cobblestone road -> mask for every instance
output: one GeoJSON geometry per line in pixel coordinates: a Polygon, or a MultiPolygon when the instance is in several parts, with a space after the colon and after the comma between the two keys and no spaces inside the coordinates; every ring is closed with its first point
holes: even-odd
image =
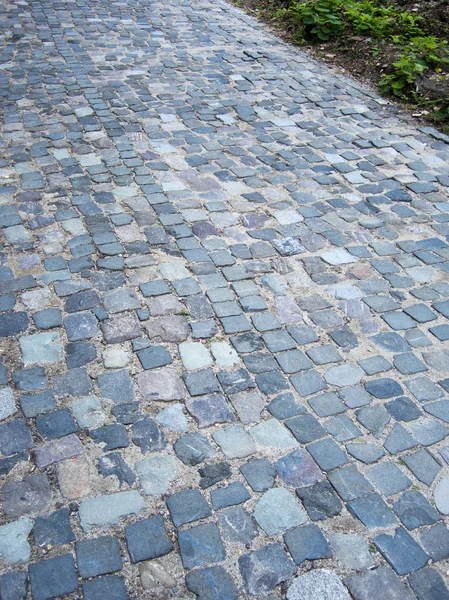
{"type": "Polygon", "coordinates": [[[64,598],[89,600],[166,599],[411,600],[446,600],[449,536],[444,520],[449,513],[449,348],[449,139],[399,120],[377,95],[280,42],[246,14],[220,1],[23,0],[3,4],[0,90],[3,107],[0,162],[0,473],[1,477],[0,596],[3,600],[64,598]]]}

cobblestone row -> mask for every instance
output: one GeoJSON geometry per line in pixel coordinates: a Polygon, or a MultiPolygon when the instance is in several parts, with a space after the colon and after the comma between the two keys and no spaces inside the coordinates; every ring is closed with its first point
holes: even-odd
{"type": "Polygon", "coordinates": [[[448,138],[430,128],[419,128],[395,116],[391,107],[374,93],[285,44],[244,13],[221,1],[24,0],[3,5],[0,89],[3,113],[0,142],[0,599],[86,599],[312,600],[447,599],[449,473],[449,209],[448,138]]]}

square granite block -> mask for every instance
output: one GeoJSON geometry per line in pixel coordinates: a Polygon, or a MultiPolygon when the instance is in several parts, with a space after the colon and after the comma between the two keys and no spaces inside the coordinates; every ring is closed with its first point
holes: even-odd
{"type": "Polygon", "coordinates": [[[325,439],[313,443],[308,446],[307,449],[321,468],[326,471],[330,471],[347,463],[348,459],[344,451],[331,439],[325,439]]]}
{"type": "Polygon", "coordinates": [[[128,550],[131,558],[131,562],[134,563],[159,557],[169,553],[173,550],[173,545],[166,532],[162,517],[159,515],[133,523],[125,527],[125,536],[128,550]]]}
{"type": "Polygon", "coordinates": [[[317,419],[312,414],[302,414],[287,420],[284,423],[290,430],[300,443],[308,443],[325,436],[326,432],[317,419]]]}
{"type": "Polygon", "coordinates": [[[181,556],[183,564],[186,569],[191,569],[195,567],[200,567],[212,562],[218,562],[225,559],[225,549],[217,526],[211,523],[199,525],[190,529],[180,531],[178,535],[181,556]]]}
{"type": "Polygon", "coordinates": [[[362,498],[354,500],[347,504],[347,508],[351,514],[361,520],[364,525],[368,528],[387,527],[395,525],[396,521],[394,514],[384,501],[378,494],[374,493],[362,498]]]}
{"type": "Polygon", "coordinates": [[[293,528],[284,534],[284,540],[291,555],[296,565],[300,565],[306,560],[317,560],[332,557],[332,552],[324,536],[316,525],[311,524],[293,528]]]}
{"type": "Polygon", "coordinates": [[[78,569],[81,577],[86,578],[95,577],[99,575],[109,574],[118,571],[122,568],[123,564],[120,554],[120,547],[117,539],[111,536],[103,536],[93,539],[80,541],[76,543],[76,550],[78,569]]]}
{"type": "Polygon", "coordinates": [[[379,491],[382,495],[392,496],[406,489],[412,485],[411,481],[394,462],[389,461],[374,466],[366,471],[366,475],[369,480],[379,491]]]}
{"type": "Polygon", "coordinates": [[[396,514],[403,524],[409,531],[425,525],[431,525],[437,522],[440,518],[437,512],[420,492],[413,490],[404,493],[393,505],[393,509],[396,514]]]}
{"type": "Polygon", "coordinates": [[[186,577],[186,584],[188,589],[195,594],[199,600],[238,600],[238,591],[236,585],[227,571],[221,566],[214,566],[188,573],[186,577]]]}
{"type": "Polygon", "coordinates": [[[48,515],[36,518],[33,529],[33,534],[37,545],[42,547],[47,545],[56,546],[69,543],[75,540],[75,536],[72,530],[70,522],[70,512],[68,508],[63,508],[48,515]]]}
{"type": "Polygon", "coordinates": [[[102,577],[85,582],[82,586],[83,592],[83,600],[129,600],[130,597],[127,591],[123,577],[112,575],[110,576],[102,577]]]}
{"type": "Polygon", "coordinates": [[[419,535],[420,541],[424,549],[435,562],[449,558],[449,531],[443,523],[437,523],[436,525],[422,530],[419,535]]]}
{"type": "Polygon", "coordinates": [[[432,484],[441,469],[441,464],[434,456],[425,449],[421,448],[417,452],[401,456],[402,460],[417,478],[428,486],[432,484]]]}
{"type": "Polygon", "coordinates": [[[27,573],[24,571],[10,571],[1,576],[0,577],[0,597],[3,600],[26,600],[27,594],[27,573]]]}
{"type": "Polygon", "coordinates": [[[355,465],[350,465],[334,471],[329,474],[328,478],[332,485],[344,501],[350,501],[367,495],[374,491],[371,485],[359,471],[355,465]]]}
{"type": "Polygon", "coordinates": [[[71,414],[70,410],[67,408],[56,410],[37,417],[36,421],[36,425],[40,434],[47,439],[53,439],[62,437],[68,435],[77,431],[77,425],[71,414]]]}
{"type": "Polygon", "coordinates": [[[47,600],[75,592],[78,587],[78,583],[74,560],[72,554],[65,554],[60,556],[30,565],[29,570],[33,600],[47,600]]]}
{"type": "Polygon", "coordinates": [[[167,505],[169,509],[172,520],[177,527],[210,516],[211,512],[209,506],[199,490],[191,489],[178,492],[170,496],[167,500],[167,505]]]}
{"type": "Polygon", "coordinates": [[[405,575],[424,567],[428,560],[428,556],[419,545],[406,530],[402,528],[397,528],[393,535],[381,534],[373,539],[374,544],[399,575],[405,575]]]}

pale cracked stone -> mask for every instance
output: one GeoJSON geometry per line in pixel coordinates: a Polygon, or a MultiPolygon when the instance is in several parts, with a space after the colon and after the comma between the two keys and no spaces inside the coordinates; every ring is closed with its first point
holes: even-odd
{"type": "Polygon", "coordinates": [[[287,594],[287,600],[351,600],[349,593],[337,575],[327,570],[321,569],[315,569],[293,580],[289,587],[287,594]]]}
{"type": "Polygon", "coordinates": [[[302,524],[307,520],[307,516],[298,499],[288,490],[282,487],[276,487],[265,492],[255,505],[253,515],[260,527],[270,536],[280,533],[282,533],[291,528],[302,524]]]}
{"type": "Polygon", "coordinates": [[[19,340],[20,347],[25,365],[29,365],[37,363],[41,363],[50,364],[60,362],[63,358],[63,351],[59,333],[55,331],[43,332],[21,337],[19,340]]]}
{"type": "Polygon", "coordinates": [[[434,493],[435,503],[440,513],[445,515],[449,515],[449,478],[443,478],[438,484],[436,488],[434,493]]]}
{"type": "Polygon", "coordinates": [[[413,279],[418,283],[427,284],[425,283],[430,283],[434,281],[438,278],[438,271],[431,267],[415,267],[406,269],[406,273],[413,279]]]}
{"type": "Polygon", "coordinates": [[[325,262],[331,265],[340,265],[352,263],[357,262],[358,259],[343,248],[335,248],[322,254],[321,257],[325,262]]]}
{"type": "Polygon", "coordinates": [[[303,314],[299,306],[295,303],[293,299],[287,296],[278,296],[275,300],[276,317],[284,324],[303,322],[303,314]]]}
{"type": "Polygon", "coordinates": [[[103,296],[103,304],[106,311],[111,314],[119,313],[127,310],[140,309],[141,304],[138,296],[134,290],[126,288],[120,288],[105,292],[103,296]]]}
{"type": "Polygon", "coordinates": [[[139,323],[133,314],[124,315],[114,316],[106,320],[102,324],[102,328],[104,337],[107,343],[111,344],[120,343],[137,338],[141,335],[139,323]]]}
{"type": "Polygon", "coordinates": [[[233,426],[228,428],[216,431],[213,435],[214,440],[220,447],[226,458],[241,458],[253,454],[256,450],[256,449],[251,439],[246,431],[240,426],[233,426]]]}
{"type": "Polygon", "coordinates": [[[179,345],[179,351],[184,367],[188,370],[194,370],[203,368],[211,365],[213,361],[208,349],[205,345],[199,342],[186,342],[179,345]]]}
{"type": "Polygon", "coordinates": [[[140,391],[145,400],[158,400],[163,401],[182,400],[185,396],[185,389],[182,381],[174,368],[164,368],[153,371],[144,371],[138,374],[137,379],[140,391]]]}
{"type": "Polygon", "coordinates": [[[85,234],[86,230],[81,220],[76,218],[72,219],[69,219],[61,222],[63,229],[73,237],[85,234]]]}
{"type": "Polygon", "coordinates": [[[349,284],[336,284],[328,287],[327,292],[331,294],[336,298],[346,300],[354,299],[363,297],[363,293],[357,288],[349,284]]]}
{"type": "Polygon", "coordinates": [[[190,329],[187,318],[185,316],[175,315],[170,316],[164,316],[152,319],[151,319],[144,325],[149,339],[159,340],[163,342],[183,342],[189,335],[190,329]]]}
{"type": "Polygon", "coordinates": [[[211,345],[211,350],[214,357],[217,365],[226,367],[228,366],[232,366],[241,362],[241,360],[237,353],[231,345],[227,343],[223,342],[212,342],[211,345]]]}
{"type": "Polygon", "coordinates": [[[179,402],[159,412],[156,417],[156,421],[168,429],[175,432],[182,433],[188,431],[188,424],[187,419],[183,411],[183,406],[179,402]]]}
{"type": "Polygon", "coordinates": [[[162,276],[170,281],[182,280],[190,277],[189,271],[185,268],[185,264],[180,261],[173,261],[160,264],[158,268],[162,276]]]}
{"type": "Polygon", "coordinates": [[[82,530],[89,532],[92,527],[117,524],[121,518],[130,515],[136,515],[142,512],[146,508],[146,504],[143,498],[139,492],[135,490],[120,492],[89,499],[82,501],[79,508],[79,513],[82,530]]]}
{"type": "Polygon", "coordinates": [[[346,566],[355,570],[359,570],[371,568],[375,565],[375,561],[370,553],[368,543],[362,535],[358,534],[333,533],[329,535],[329,542],[337,558],[346,566]]]}
{"type": "Polygon", "coordinates": [[[444,349],[433,351],[423,352],[424,361],[430,368],[442,373],[449,373],[449,350],[444,349]]]}
{"type": "Polygon", "coordinates": [[[39,310],[49,305],[52,301],[53,296],[49,288],[40,288],[23,292],[20,296],[21,300],[25,305],[28,308],[32,310],[39,310]]]}
{"type": "Polygon", "coordinates": [[[0,388],[0,421],[5,419],[13,414],[18,411],[14,401],[14,396],[12,388],[0,388]]]}
{"type": "Polygon", "coordinates": [[[155,454],[136,463],[135,468],[136,472],[139,476],[141,485],[145,494],[152,496],[159,496],[166,493],[171,483],[177,477],[181,463],[174,457],[170,455],[166,455],[162,454],[155,454]]]}
{"type": "Polygon", "coordinates": [[[94,395],[88,395],[90,396],[83,397],[76,400],[72,403],[72,412],[80,428],[92,428],[102,423],[105,419],[105,415],[103,411],[100,399],[94,395]]]}
{"type": "Polygon", "coordinates": [[[65,498],[72,499],[78,499],[87,495],[90,490],[90,468],[89,463],[83,455],[75,458],[69,458],[58,463],[57,468],[58,483],[61,493],[65,498]]]}
{"type": "Polygon", "coordinates": [[[242,393],[235,394],[229,397],[232,404],[237,412],[242,424],[259,423],[261,417],[261,413],[264,407],[264,401],[261,395],[257,392],[248,392],[250,393],[240,392],[242,393]]]}
{"type": "Polygon", "coordinates": [[[29,561],[31,553],[30,545],[27,540],[33,526],[33,522],[29,518],[25,518],[0,526],[0,556],[4,561],[10,565],[15,565],[19,563],[25,563],[29,561]]]}
{"type": "Polygon", "coordinates": [[[184,573],[180,557],[173,552],[165,556],[155,559],[139,563],[138,567],[139,571],[140,580],[143,588],[147,590],[151,590],[151,594],[162,598],[174,588],[181,585],[184,577],[184,573]]]}
{"type": "Polygon", "coordinates": [[[119,369],[123,368],[127,366],[131,363],[132,359],[131,355],[126,349],[119,345],[111,345],[106,348],[103,353],[103,360],[105,368],[112,369],[119,369]]]}
{"type": "Polygon", "coordinates": [[[136,223],[131,223],[133,224],[122,226],[117,228],[117,234],[120,240],[124,243],[132,243],[139,240],[140,241],[144,240],[145,238],[143,234],[140,230],[136,223]]]}
{"type": "Polygon", "coordinates": [[[299,445],[297,441],[287,429],[276,419],[272,418],[252,427],[249,432],[254,441],[259,445],[276,451],[294,448],[299,445]]]}
{"type": "Polygon", "coordinates": [[[324,375],[325,380],[330,384],[340,387],[345,387],[358,384],[365,374],[365,372],[357,365],[346,364],[329,368],[324,375]]]}
{"type": "Polygon", "coordinates": [[[61,438],[50,440],[35,449],[35,459],[38,467],[42,468],[67,458],[77,456],[83,452],[83,447],[78,437],[74,433],[61,438]]]}
{"type": "Polygon", "coordinates": [[[137,196],[139,192],[137,186],[122,186],[120,187],[115,187],[112,193],[116,198],[118,200],[125,200],[137,196]]]}

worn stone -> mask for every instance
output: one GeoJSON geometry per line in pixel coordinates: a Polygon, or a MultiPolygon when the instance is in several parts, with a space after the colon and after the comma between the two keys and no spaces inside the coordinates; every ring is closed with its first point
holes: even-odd
{"type": "Polygon", "coordinates": [[[164,401],[181,400],[185,397],[185,389],[180,378],[174,369],[167,367],[154,372],[142,372],[138,374],[137,379],[140,391],[143,397],[148,400],[160,400],[164,401]]]}
{"type": "Polygon", "coordinates": [[[217,394],[213,394],[211,395],[201,396],[194,398],[190,398],[186,400],[186,408],[197,420],[200,428],[206,427],[218,423],[233,423],[235,420],[235,416],[226,400],[224,396],[217,394]]]}
{"type": "Polygon", "coordinates": [[[168,553],[173,549],[173,545],[166,532],[162,517],[158,515],[144,520],[140,520],[125,527],[125,535],[127,547],[132,561],[134,563],[163,556],[168,553]]]}
{"type": "MultiPolygon", "coordinates": [[[[33,527],[32,520],[25,518],[0,526],[0,555],[6,563],[12,566],[21,563],[25,563],[29,561],[31,554],[31,549],[27,539],[33,527]]],[[[0,590],[3,596],[2,588],[6,587],[3,577],[0,581],[0,590]]],[[[5,594],[6,599],[9,596],[5,594]]]]}
{"type": "Polygon", "coordinates": [[[79,455],[83,452],[83,448],[77,436],[73,434],[61,438],[49,441],[35,449],[36,464],[41,468],[60,461],[67,458],[79,455]]]}
{"type": "Polygon", "coordinates": [[[219,566],[215,566],[189,573],[186,578],[186,584],[189,590],[197,595],[198,600],[237,600],[238,596],[238,591],[236,586],[231,577],[223,567],[219,566]]]}
{"type": "Polygon", "coordinates": [[[224,540],[232,543],[245,544],[250,544],[255,537],[259,534],[259,530],[252,516],[243,508],[239,506],[234,506],[220,511],[218,517],[220,526],[224,540]]]}
{"type": "Polygon", "coordinates": [[[303,449],[298,449],[277,461],[274,466],[280,478],[288,485],[297,488],[302,488],[323,479],[323,475],[318,466],[307,451],[303,449]]]}
{"type": "Polygon", "coordinates": [[[25,478],[21,481],[6,483],[3,487],[1,492],[3,505],[3,511],[8,518],[18,518],[27,514],[34,514],[39,513],[46,509],[51,501],[52,495],[49,482],[47,477],[43,472],[35,475],[31,475],[25,478]]]}
{"type": "Polygon", "coordinates": [[[445,581],[439,572],[435,569],[430,567],[425,568],[410,574],[408,578],[410,584],[417,597],[421,600],[431,600],[435,598],[449,598],[449,590],[445,581]]]}
{"type": "Polygon", "coordinates": [[[176,432],[181,433],[188,431],[188,423],[183,411],[181,404],[175,404],[161,411],[160,411],[156,417],[156,421],[161,425],[172,431],[176,432]]]}
{"type": "Polygon", "coordinates": [[[47,332],[43,333],[39,333],[27,336],[22,336],[19,340],[24,362],[26,365],[38,363],[48,363],[46,364],[56,363],[62,360],[63,356],[62,346],[59,333],[55,332],[47,332]]]}
{"type": "Polygon", "coordinates": [[[254,444],[246,431],[241,426],[235,426],[217,431],[213,434],[213,438],[227,458],[241,458],[253,454],[256,450],[254,444]]]}
{"type": "Polygon", "coordinates": [[[253,515],[260,527],[270,536],[278,533],[282,533],[293,527],[304,523],[306,519],[306,515],[300,504],[287,489],[281,487],[268,490],[258,501],[254,509],[253,515]],[[282,506],[282,511],[279,510],[279,506],[282,506]]]}
{"type": "Polygon", "coordinates": [[[180,531],[178,537],[180,547],[181,557],[184,567],[188,569],[203,566],[211,562],[219,562],[225,559],[225,549],[220,536],[219,531],[217,526],[211,523],[199,525],[192,528],[180,531]]]}
{"type": "Polygon", "coordinates": [[[252,595],[265,594],[271,591],[280,583],[290,578],[296,571],[294,564],[288,557],[279,544],[270,544],[261,549],[242,556],[238,560],[240,572],[244,581],[248,593],[252,595]]]}
{"type": "Polygon", "coordinates": [[[293,580],[289,587],[287,594],[287,600],[307,600],[314,597],[332,600],[350,600],[350,596],[348,592],[337,575],[327,570],[321,569],[316,569],[293,580]]]}
{"type": "Polygon", "coordinates": [[[14,396],[13,392],[11,388],[0,388],[0,421],[3,420],[12,415],[17,411],[17,408],[14,401],[14,396]]]}
{"type": "Polygon", "coordinates": [[[342,509],[342,504],[329,482],[325,481],[319,481],[308,487],[301,487],[296,490],[297,495],[302,501],[309,516],[313,521],[322,520],[338,515],[342,509]]]}
{"type": "Polygon", "coordinates": [[[328,558],[332,557],[332,552],[329,547],[328,543],[318,527],[312,524],[300,527],[296,527],[288,531],[284,535],[284,540],[293,559],[296,565],[300,565],[306,560],[314,560],[328,558]]]}
{"type": "Polygon", "coordinates": [[[250,435],[258,445],[264,447],[279,451],[279,449],[289,449],[298,446],[298,443],[288,430],[281,425],[279,421],[273,418],[252,427],[249,431],[250,435]]]}
{"type": "Polygon", "coordinates": [[[372,570],[367,570],[361,573],[357,573],[352,575],[345,580],[345,583],[356,600],[370,600],[376,597],[387,597],[393,600],[414,600],[412,593],[401,581],[391,568],[382,566],[372,570]]]}
{"type": "Polygon", "coordinates": [[[362,535],[356,534],[333,533],[329,535],[329,543],[337,559],[346,567],[356,570],[368,569],[375,566],[375,562],[369,550],[368,543],[362,535]]]}
{"type": "Polygon", "coordinates": [[[440,513],[445,515],[449,514],[449,478],[442,478],[435,489],[434,495],[435,503],[440,513]]]}
{"type": "Polygon", "coordinates": [[[397,528],[393,535],[382,534],[374,538],[373,542],[389,563],[399,575],[404,575],[424,567],[428,560],[428,557],[422,549],[406,531],[404,528],[397,528]]]}
{"type": "Polygon", "coordinates": [[[76,591],[78,587],[77,575],[73,558],[71,554],[65,554],[47,560],[30,565],[29,570],[33,600],[45,600],[72,593],[76,591]]]}
{"type": "Polygon", "coordinates": [[[261,492],[265,491],[273,486],[276,473],[275,469],[268,460],[263,458],[261,459],[251,459],[239,468],[241,471],[248,483],[254,491],[261,492]]]}
{"type": "Polygon", "coordinates": [[[179,470],[179,463],[173,456],[161,454],[156,454],[137,462],[135,466],[136,472],[139,476],[142,487],[145,493],[151,496],[159,496],[166,493],[172,481],[177,477],[179,470]]]}
{"type": "Polygon", "coordinates": [[[174,448],[177,455],[184,464],[194,465],[198,464],[207,458],[213,457],[215,453],[208,441],[203,435],[195,433],[188,433],[178,439],[174,445],[174,448]]]}
{"type": "Polygon", "coordinates": [[[58,484],[63,496],[69,499],[78,499],[83,497],[89,493],[90,489],[90,470],[89,463],[83,456],[64,460],[58,463],[57,468],[58,484]]]}
{"type": "Polygon", "coordinates": [[[132,514],[139,514],[146,506],[145,502],[139,492],[131,489],[130,491],[120,492],[108,495],[101,496],[91,499],[83,500],[80,505],[79,510],[81,525],[84,531],[88,532],[93,526],[103,526],[118,523],[120,518],[132,514]]]}

